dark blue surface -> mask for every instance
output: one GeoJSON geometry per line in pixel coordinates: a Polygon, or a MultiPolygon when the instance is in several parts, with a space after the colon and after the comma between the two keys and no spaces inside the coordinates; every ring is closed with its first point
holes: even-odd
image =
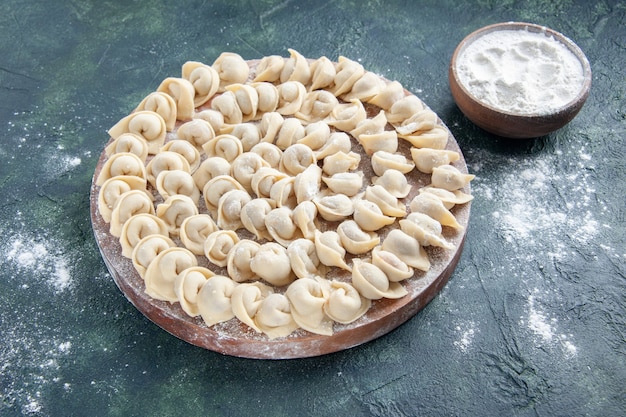
{"type": "Polygon", "coordinates": [[[0,218],[0,400],[0,415],[130,415],[427,416],[617,416],[626,415],[626,171],[623,164],[626,156],[626,5],[616,1],[438,1],[218,2],[8,1],[0,4],[0,218]],[[106,131],[167,76],[177,76],[186,59],[211,63],[223,51],[237,52],[248,60],[272,54],[286,55],[290,47],[311,58],[346,56],[387,77],[399,81],[436,111],[454,134],[474,175],[472,215],[464,254],[448,285],[422,312],[395,331],[368,344],[324,357],[285,361],[263,361],[232,358],[195,347],[173,337],[144,318],[123,296],[111,279],[97,249],[89,220],[89,189],[94,168],[107,139],[106,131]],[[470,32],[487,24],[516,19],[548,26],[573,39],[587,54],[594,74],[591,95],[578,117],[561,130],[540,139],[513,142],[492,136],[472,125],[454,105],[447,82],[447,66],[455,46],[470,32]]]}

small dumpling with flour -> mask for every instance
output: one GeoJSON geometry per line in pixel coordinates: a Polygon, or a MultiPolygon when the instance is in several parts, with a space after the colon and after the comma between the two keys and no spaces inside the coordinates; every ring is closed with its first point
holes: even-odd
{"type": "Polygon", "coordinates": [[[227,321],[235,317],[233,310],[231,299],[237,285],[233,280],[223,275],[214,275],[204,283],[197,295],[197,308],[199,313],[206,325],[210,327],[218,323],[227,321]]]}
{"type": "Polygon", "coordinates": [[[183,270],[180,274],[175,277],[174,282],[174,291],[181,307],[185,313],[192,317],[197,317],[200,313],[200,309],[198,305],[200,291],[209,278],[212,278],[215,274],[210,270],[201,266],[193,266],[183,270]]]}
{"type": "Polygon", "coordinates": [[[435,187],[442,188],[451,191],[459,190],[469,184],[476,176],[472,174],[464,174],[457,168],[452,165],[443,165],[433,169],[431,180],[432,185],[435,187]]]}
{"type": "Polygon", "coordinates": [[[328,281],[320,277],[303,277],[290,284],[285,293],[291,305],[291,313],[293,318],[299,327],[312,333],[329,336],[333,334],[333,321],[325,314],[324,309],[329,293],[330,285],[328,281]]]}

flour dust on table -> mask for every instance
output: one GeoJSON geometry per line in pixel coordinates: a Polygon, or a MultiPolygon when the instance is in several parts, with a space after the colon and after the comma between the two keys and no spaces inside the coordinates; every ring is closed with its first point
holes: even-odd
{"type": "Polygon", "coordinates": [[[492,154],[485,150],[469,151],[470,159],[489,162],[478,162],[471,168],[479,174],[486,164],[492,164],[502,170],[502,175],[493,177],[491,181],[478,177],[474,187],[483,198],[474,204],[484,204],[490,207],[492,229],[486,233],[507,248],[508,257],[493,260],[495,274],[510,277],[510,297],[521,297],[523,309],[518,317],[517,330],[528,334],[534,339],[534,346],[560,351],[566,359],[577,355],[576,336],[567,330],[568,326],[556,313],[577,294],[568,294],[569,288],[567,278],[561,270],[561,266],[583,255],[597,260],[599,256],[619,258],[620,254],[608,244],[599,248],[588,245],[609,228],[603,219],[610,217],[608,208],[597,198],[594,175],[596,162],[584,144],[576,143],[565,149],[557,149],[551,153],[547,149],[533,156],[505,156],[492,154]],[[554,194],[554,189],[561,198],[556,200],[547,197],[554,194]]]}

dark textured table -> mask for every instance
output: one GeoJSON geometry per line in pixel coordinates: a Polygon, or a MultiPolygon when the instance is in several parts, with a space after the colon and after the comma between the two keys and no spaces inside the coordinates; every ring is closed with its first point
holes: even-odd
{"type": "Polygon", "coordinates": [[[44,2],[7,0],[0,5],[0,191],[2,195],[0,233],[0,415],[83,416],[205,416],[209,415],[326,416],[496,416],[626,416],[626,168],[626,4],[618,1],[423,1],[315,1],[194,1],[180,2],[66,1],[44,2]],[[151,323],[125,299],[109,275],[96,246],[89,218],[90,180],[110,127],[168,76],[177,76],[184,60],[212,61],[223,51],[237,52],[248,60],[271,54],[286,55],[290,47],[310,58],[345,56],[390,79],[398,80],[435,110],[455,135],[474,174],[472,215],[463,257],[446,287],[423,311],[396,330],[370,343],[323,357],[282,361],[249,360],[226,356],[186,344],[151,323]],[[489,23],[518,20],[545,25],[570,37],[587,53],[594,74],[591,94],[580,114],[566,127],[546,137],[516,142],[495,137],[472,125],[454,105],[447,82],[447,65],[457,43],[470,32],[489,23]]]}

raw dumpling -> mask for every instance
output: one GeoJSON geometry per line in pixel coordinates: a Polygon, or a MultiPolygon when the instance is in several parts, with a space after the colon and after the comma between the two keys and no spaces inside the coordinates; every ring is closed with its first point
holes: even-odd
{"type": "Polygon", "coordinates": [[[352,200],[348,196],[341,194],[332,194],[330,195],[316,197],[313,201],[317,207],[319,213],[322,218],[328,221],[341,221],[354,213],[354,205],[352,200]]]}
{"type": "Polygon", "coordinates": [[[268,242],[261,245],[261,246],[252,259],[250,263],[250,267],[253,272],[262,279],[273,285],[278,287],[290,284],[295,278],[290,266],[290,263],[286,248],[275,242],[268,242]]]}
{"type": "Polygon", "coordinates": [[[394,216],[386,216],[381,209],[376,203],[366,200],[355,200],[353,218],[363,231],[375,231],[392,224],[396,221],[394,216]]]}
{"type": "Polygon", "coordinates": [[[398,134],[399,137],[411,143],[415,147],[420,148],[445,149],[448,141],[449,133],[445,127],[436,124],[432,129],[416,132],[406,135],[402,134],[398,134]]]}
{"type": "Polygon", "coordinates": [[[243,186],[230,175],[220,175],[213,178],[204,185],[203,192],[204,200],[207,208],[210,213],[214,213],[216,218],[220,198],[229,191],[234,190],[245,190],[243,186]]]}
{"type": "Polygon", "coordinates": [[[192,174],[196,171],[199,166],[201,162],[201,156],[199,151],[193,144],[186,140],[171,140],[164,145],[160,150],[160,152],[169,151],[178,153],[182,156],[188,161],[190,168],[190,173],[192,174]]]}
{"type": "Polygon", "coordinates": [[[101,186],[110,178],[122,176],[132,176],[147,179],[147,173],[143,161],[135,154],[129,152],[115,153],[109,158],[106,161],[103,165],[96,181],[96,185],[101,186]]]}
{"type": "Polygon", "coordinates": [[[192,176],[188,172],[181,170],[175,170],[171,171],[167,170],[159,173],[156,179],[156,187],[158,192],[164,200],[174,195],[184,195],[189,197],[197,204],[200,196],[200,192],[196,185],[192,176]]]}
{"type": "Polygon", "coordinates": [[[144,190],[130,190],[119,196],[111,213],[110,229],[110,233],[114,236],[118,238],[121,236],[123,225],[127,221],[133,216],[141,213],[156,214],[152,200],[144,190]]]}
{"type": "Polygon", "coordinates": [[[265,239],[272,239],[266,228],[265,222],[265,218],[270,211],[275,208],[275,204],[272,200],[264,198],[257,198],[244,205],[241,212],[241,222],[245,228],[256,236],[256,238],[260,240],[265,239]]]}
{"type": "Polygon", "coordinates": [[[259,143],[261,139],[260,132],[258,127],[255,123],[251,122],[246,122],[235,125],[230,125],[226,128],[222,130],[222,133],[228,133],[236,137],[241,141],[242,147],[244,153],[248,152],[254,146],[259,143]]]}
{"type": "Polygon", "coordinates": [[[285,295],[277,293],[272,293],[263,300],[256,313],[255,320],[257,327],[271,339],[282,337],[286,337],[299,327],[293,318],[289,301],[285,295]]]}
{"type": "Polygon", "coordinates": [[[372,180],[373,185],[379,185],[383,187],[392,195],[397,198],[404,198],[409,194],[411,187],[408,183],[406,176],[398,170],[393,169],[389,169],[384,172],[382,176],[374,178],[372,180]]]}
{"type": "Polygon", "coordinates": [[[176,152],[167,151],[163,151],[154,156],[146,166],[146,177],[152,186],[156,188],[156,179],[161,171],[170,171],[181,170],[191,174],[189,162],[180,154],[176,152]]]}
{"type": "Polygon", "coordinates": [[[323,158],[323,166],[322,168],[324,173],[330,176],[340,173],[344,173],[358,168],[361,158],[359,154],[355,152],[349,151],[347,153],[343,151],[336,152],[323,158]]]}
{"type": "Polygon", "coordinates": [[[258,106],[256,115],[256,119],[260,118],[265,114],[271,112],[275,112],[278,106],[279,101],[279,97],[278,90],[274,85],[268,82],[255,82],[250,85],[256,90],[259,97],[258,106]]]}
{"type": "Polygon", "coordinates": [[[288,81],[278,85],[277,87],[279,95],[279,103],[276,111],[282,115],[293,115],[299,111],[306,95],[306,89],[304,85],[297,81],[288,81]]]}
{"type": "Polygon", "coordinates": [[[283,151],[277,146],[272,143],[265,142],[261,142],[254,146],[253,146],[250,152],[258,154],[269,166],[276,169],[279,168],[282,157],[283,151]]]}
{"type": "Polygon", "coordinates": [[[181,241],[186,248],[196,255],[204,255],[204,243],[208,236],[215,231],[218,230],[217,226],[213,219],[207,214],[197,214],[185,218],[181,224],[179,232],[181,241]]]}
{"type": "Polygon", "coordinates": [[[225,159],[221,157],[207,157],[192,175],[195,183],[199,190],[203,190],[206,184],[211,180],[216,177],[224,175],[229,176],[231,175],[231,164],[225,159]]]}
{"type": "Polygon", "coordinates": [[[143,178],[135,176],[122,176],[124,175],[110,178],[103,183],[99,191],[98,198],[98,209],[104,221],[108,223],[111,221],[111,214],[117,200],[122,194],[128,191],[135,190],[144,191],[150,197],[152,196],[146,192],[147,181],[143,178]]]}
{"type": "Polygon", "coordinates": [[[160,252],[148,266],[144,274],[145,289],[146,293],[153,298],[173,303],[178,301],[174,288],[174,283],[177,276],[186,269],[197,266],[197,259],[195,255],[186,249],[178,247],[171,247],[160,252]]]}
{"type": "Polygon", "coordinates": [[[218,266],[223,267],[227,266],[227,259],[230,251],[240,240],[236,233],[230,230],[217,230],[208,235],[208,236],[204,243],[204,254],[210,262],[218,266]]]}
{"type": "Polygon", "coordinates": [[[235,317],[258,333],[262,332],[258,327],[255,321],[255,317],[264,299],[273,293],[272,288],[260,282],[254,282],[252,283],[243,283],[236,286],[232,292],[230,299],[233,313],[235,317]]]}
{"type": "Polygon", "coordinates": [[[153,260],[164,250],[172,247],[176,247],[176,244],[167,236],[157,234],[153,234],[145,237],[138,242],[132,252],[131,259],[134,267],[142,279],[144,278],[146,269],[153,260]]]}
{"type": "Polygon", "coordinates": [[[378,115],[371,119],[365,119],[359,123],[350,133],[357,139],[367,154],[370,155],[378,151],[383,151],[393,153],[397,151],[398,147],[398,137],[395,130],[384,130],[387,123],[385,112],[381,110],[378,115]]]}
{"type": "Polygon", "coordinates": [[[396,130],[399,135],[408,135],[417,132],[428,131],[434,128],[437,124],[438,119],[436,113],[429,109],[422,109],[400,123],[393,124],[396,130]]]}
{"type": "MultiPolygon", "coordinates": [[[[303,144],[295,143],[286,148],[283,153],[280,165],[281,170],[293,176],[295,176],[301,173],[311,166],[316,166],[317,160],[312,149],[303,144]]],[[[319,171],[321,176],[321,168],[319,171]]]]}
{"type": "Polygon", "coordinates": [[[350,91],[356,82],[358,80],[365,74],[365,70],[361,64],[355,61],[349,59],[343,56],[339,56],[337,65],[336,66],[336,74],[333,85],[333,86],[328,89],[336,96],[340,96],[350,91]]]}
{"type": "Polygon", "coordinates": [[[189,197],[185,195],[172,195],[166,199],[163,203],[157,205],[156,214],[159,218],[163,219],[168,226],[170,235],[174,236],[178,236],[179,234],[180,227],[185,218],[198,214],[198,209],[196,203],[189,197]]]}
{"type": "MultiPolygon", "coordinates": [[[[194,120],[202,120],[208,122],[214,132],[220,132],[224,126],[224,116],[219,111],[212,109],[204,109],[196,112],[194,120]]],[[[179,133],[179,137],[182,138],[179,133]]]]}
{"type": "Polygon", "coordinates": [[[197,296],[197,308],[199,313],[207,326],[212,326],[218,323],[224,322],[233,318],[234,316],[231,300],[232,295],[238,284],[226,276],[220,275],[214,275],[204,283],[197,296]]]}
{"type": "Polygon", "coordinates": [[[398,217],[404,217],[406,214],[406,206],[396,198],[391,192],[381,185],[373,185],[367,187],[365,193],[365,199],[374,203],[379,207],[384,215],[398,217]]]}
{"type": "Polygon", "coordinates": [[[316,230],[318,230],[317,216],[318,212],[317,207],[313,202],[307,200],[299,203],[294,209],[292,213],[293,220],[300,230],[303,235],[306,239],[314,239],[316,230]]]}
{"type": "Polygon", "coordinates": [[[163,220],[152,214],[148,213],[141,213],[133,216],[124,223],[121,234],[119,239],[122,250],[122,254],[124,257],[131,258],[133,250],[140,240],[147,236],[154,234],[169,236],[168,231],[168,227],[163,220]]]}
{"type": "Polygon", "coordinates": [[[298,142],[305,134],[305,129],[300,120],[296,118],[289,118],[284,120],[276,137],[274,142],[281,150],[285,150],[292,145],[298,142]]]}
{"type": "Polygon", "coordinates": [[[361,296],[357,290],[350,283],[339,281],[330,281],[330,293],[324,307],[324,311],[329,318],[339,323],[348,324],[356,320],[365,314],[371,305],[371,300],[361,296]]]}
{"type": "Polygon", "coordinates": [[[280,74],[280,82],[297,81],[306,86],[311,81],[311,70],[307,59],[294,49],[288,49],[290,56],[285,62],[280,74]]]}
{"type": "Polygon", "coordinates": [[[358,258],[353,259],[352,284],[362,296],[371,300],[375,300],[383,298],[398,299],[408,294],[407,290],[397,282],[390,282],[386,275],[381,269],[369,262],[364,261],[358,258]]]}
{"type": "Polygon", "coordinates": [[[322,179],[331,191],[337,194],[343,194],[347,196],[352,197],[359,193],[363,186],[363,172],[341,172],[334,174],[330,177],[323,177],[322,179]]]}
{"type": "Polygon", "coordinates": [[[372,264],[378,267],[386,274],[390,282],[398,282],[410,278],[414,275],[414,270],[392,252],[383,250],[381,246],[376,246],[371,253],[371,260],[372,264]]]}
{"type": "Polygon", "coordinates": [[[110,158],[113,154],[122,153],[131,153],[136,155],[145,163],[148,153],[148,145],[146,140],[142,137],[136,134],[127,132],[120,135],[112,142],[106,146],[105,151],[106,155],[110,158]]]}
{"type": "Polygon", "coordinates": [[[204,145],[215,137],[215,130],[209,122],[202,119],[198,118],[181,124],[176,133],[179,139],[187,141],[195,147],[199,152],[204,145]]]}
{"type": "Polygon", "coordinates": [[[340,238],[342,245],[349,253],[357,255],[367,253],[380,243],[380,239],[376,233],[363,231],[354,220],[345,220],[337,228],[337,232],[340,238]]]}
{"type": "Polygon", "coordinates": [[[296,200],[298,204],[299,204],[305,201],[312,201],[320,191],[322,175],[322,169],[314,163],[313,163],[301,172],[297,174],[294,180],[294,185],[296,200]]]}
{"type": "Polygon", "coordinates": [[[259,154],[252,152],[244,152],[235,159],[232,164],[232,175],[249,193],[253,192],[251,184],[253,176],[259,169],[270,166],[270,164],[263,159],[259,154]]]}
{"type": "Polygon", "coordinates": [[[341,244],[340,238],[337,232],[331,230],[323,232],[316,230],[315,233],[315,246],[318,257],[321,263],[327,266],[335,266],[346,270],[351,271],[351,267],[347,265],[344,258],[346,253],[346,251],[341,244]]]}
{"type": "Polygon", "coordinates": [[[394,153],[383,151],[377,151],[372,155],[371,160],[372,167],[377,176],[382,176],[387,169],[394,169],[406,174],[413,170],[415,166],[413,162],[408,160],[405,156],[399,153],[394,153]]]}
{"type": "Polygon", "coordinates": [[[450,191],[445,189],[431,186],[420,188],[419,192],[431,194],[435,196],[443,202],[445,207],[449,210],[456,205],[464,204],[472,200],[473,196],[469,194],[464,193],[459,190],[450,191]]]}
{"type": "Polygon", "coordinates": [[[260,244],[254,241],[247,239],[242,239],[234,245],[228,254],[227,261],[227,271],[231,279],[237,282],[242,282],[251,280],[255,277],[255,273],[251,269],[250,265],[251,261],[260,248],[260,244]]]}
{"type": "Polygon", "coordinates": [[[165,123],[167,132],[171,132],[175,127],[177,116],[177,109],[175,101],[169,94],[162,92],[152,92],[142,100],[134,112],[143,111],[151,111],[160,115],[163,119],[165,123]]]}
{"type": "Polygon", "coordinates": [[[333,132],[328,139],[324,145],[315,152],[315,157],[319,160],[323,159],[338,152],[343,152],[347,154],[351,152],[352,146],[352,142],[349,136],[344,132],[333,132]]]}
{"type": "Polygon", "coordinates": [[[419,212],[415,212],[410,214],[404,219],[399,222],[401,230],[415,239],[423,246],[437,246],[446,249],[451,249],[455,247],[444,239],[442,235],[442,226],[438,221],[427,215],[419,212]]]}
{"type": "Polygon", "coordinates": [[[322,120],[328,116],[338,104],[338,100],[332,93],[325,90],[316,90],[308,93],[303,101],[301,108],[295,113],[295,117],[300,119],[307,123],[317,122],[322,120]]]}
{"type": "Polygon", "coordinates": [[[398,258],[409,266],[424,271],[428,271],[430,268],[430,262],[426,252],[416,239],[408,235],[401,230],[397,229],[392,229],[382,242],[381,249],[384,251],[390,252],[397,256],[398,258]]]}
{"type": "Polygon", "coordinates": [[[450,191],[454,191],[462,188],[469,184],[475,177],[475,175],[462,173],[455,167],[451,165],[445,165],[434,168],[431,177],[431,182],[434,187],[442,188],[450,191]]]}
{"type": "Polygon", "coordinates": [[[213,69],[218,73],[220,80],[220,86],[217,92],[223,92],[226,86],[235,83],[245,83],[249,76],[250,68],[244,59],[239,54],[228,52],[223,52],[212,64],[213,69]]]}
{"type": "Polygon", "coordinates": [[[258,91],[250,85],[237,83],[226,86],[226,90],[234,93],[235,98],[237,105],[241,111],[242,115],[242,122],[247,122],[255,119],[258,108],[259,98],[258,91]]]}
{"type": "Polygon", "coordinates": [[[237,157],[243,153],[243,146],[240,139],[235,136],[228,134],[220,134],[203,145],[203,149],[207,156],[210,157],[218,156],[223,158],[232,163],[237,157]]]}
{"type": "Polygon", "coordinates": [[[361,101],[357,99],[352,99],[349,103],[337,104],[332,110],[327,120],[327,124],[336,128],[342,131],[347,132],[354,130],[359,123],[366,119],[367,114],[361,101]]]}
{"type": "Polygon", "coordinates": [[[163,92],[171,96],[176,104],[176,110],[177,120],[184,121],[190,120],[193,118],[195,107],[194,102],[194,98],[196,94],[194,87],[190,81],[184,78],[168,77],[162,81],[157,90],[157,92],[163,92]]]}
{"type": "Polygon", "coordinates": [[[324,56],[322,56],[310,64],[311,76],[311,82],[310,89],[311,91],[326,88],[333,84],[336,75],[336,71],[334,63],[324,56]]]}
{"type": "Polygon", "coordinates": [[[261,137],[261,143],[265,142],[273,144],[277,138],[280,131],[285,120],[281,114],[274,111],[263,114],[260,124],[258,125],[259,133],[261,137]]]}
{"type": "Polygon", "coordinates": [[[186,61],[182,67],[182,77],[190,82],[194,88],[194,106],[198,107],[204,104],[216,94],[219,88],[220,82],[220,77],[216,70],[212,67],[203,63],[194,61],[186,61]]]}
{"type": "Polygon", "coordinates": [[[329,125],[323,121],[319,121],[306,125],[305,130],[305,136],[298,140],[297,143],[306,145],[310,148],[315,151],[319,150],[328,140],[331,134],[329,125]]]}
{"type": "Polygon", "coordinates": [[[150,111],[138,111],[131,114],[122,119],[109,130],[109,133],[114,140],[124,133],[133,133],[145,139],[148,145],[148,152],[155,155],[164,143],[167,131],[164,119],[158,113],[150,111]]]}
{"type": "Polygon", "coordinates": [[[297,226],[294,222],[292,214],[292,210],[286,207],[279,207],[272,210],[266,215],[265,220],[266,228],[272,239],[279,243],[286,248],[293,240],[303,237],[297,226]]]}
{"type": "Polygon", "coordinates": [[[243,113],[237,102],[237,98],[234,92],[230,91],[226,91],[215,98],[211,101],[211,109],[218,111],[223,115],[225,125],[226,124],[235,125],[243,122],[243,113]]]}
{"type": "Polygon", "coordinates": [[[333,334],[333,321],[325,314],[324,310],[329,294],[330,287],[329,282],[319,277],[305,277],[297,280],[290,284],[285,293],[285,295],[291,303],[291,313],[293,318],[299,327],[312,333],[329,336],[333,334]]]}
{"type": "Polygon", "coordinates": [[[282,56],[276,55],[271,55],[267,56],[264,56],[260,61],[256,69],[256,75],[253,81],[256,82],[268,82],[272,83],[280,80],[280,75],[282,71],[285,64],[285,60],[282,56]]]}
{"type": "Polygon", "coordinates": [[[439,166],[446,165],[459,160],[460,156],[458,152],[442,149],[420,148],[411,147],[411,155],[417,169],[421,172],[431,174],[434,168],[439,166]]]}
{"type": "Polygon", "coordinates": [[[204,267],[198,266],[194,266],[186,269],[176,276],[174,282],[174,291],[181,307],[189,316],[194,317],[198,316],[200,313],[198,305],[199,297],[199,293],[204,285],[206,284],[207,280],[215,275],[212,271],[204,267]]]}
{"type": "Polygon", "coordinates": [[[277,207],[288,206],[286,207],[294,208],[297,204],[294,185],[295,177],[287,176],[281,179],[280,179],[273,184],[270,190],[270,197],[275,203],[277,207]]]}
{"type": "Polygon", "coordinates": [[[386,113],[386,115],[388,122],[393,124],[400,123],[414,115],[416,113],[424,109],[424,106],[421,100],[417,97],[413,95],[408,95],[394,102],[386,113]]]}
{"type": "Polygon", "coordinates": [[[320,262],[316,252],[315,243],[309,239],[301,238],[291,242],[287,248],[287,253],[290,260],[291,267],[296,276],[301,279],[301,278],[320,275],[324,275],[324,269],[320,262]]]}
{"type": "Polygon", "coordinates": [[[401,99],[405,96],[405,91],[402,85],[397,81],[391,81],[393,82],[386,83],[385,87],[377,94],[368,101],[368,103],[375,105],[379,107],[384,110],[389,110],[393,104],[401,99]]]}
{"type": "Polygon", "coordinates": [[[386,85],[385,81],[378,75],[372,72],[366,71],[364,75],[353,84],[351,91],[340,97],[347,102],[356,99],[362,102],[366,102],[382,91],[386,85]]]}
{"type": "Polygon", "coordinates": [[[411,201],[410,205],[411,211],[425,214],[436,220],[442,225],[451,227],[458,230],[463,229],[463,226],[458,223],[455,217],[444,205],[442,201],[432,194],[427,193],[423,193],[418,195],[411,201]]]}
{"type": "Polygon", "coordinates": [[[223,194],[218,201],[217,218],[217,224],[220,229],[235,230],[243,227],[241,220],[241,212],[244,206],[252,200],[251,196],[244,190],[231,190],[223,194]]]}

